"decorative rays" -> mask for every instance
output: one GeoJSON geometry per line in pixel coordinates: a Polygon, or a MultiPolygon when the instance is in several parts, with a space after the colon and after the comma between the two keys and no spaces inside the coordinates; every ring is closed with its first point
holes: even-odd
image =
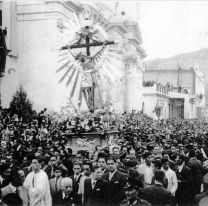
{"type": "Polygon", "coordinates": [[[62,75],[59,80],[58,83],[61,83],[66,80],[66,81],[65,85],[68,86],[70,85],[71,89],[72,88],[69,96],[72,98],[74,94],[77,87],[78,79],[81,78],[80,71],[80,65],[75,62],[68,51],[67,52],[59,51],[58,59],[57,61],[58,65],[60,65],[58,69],[57,68],[56,73],[62,73],[62,75]]]}

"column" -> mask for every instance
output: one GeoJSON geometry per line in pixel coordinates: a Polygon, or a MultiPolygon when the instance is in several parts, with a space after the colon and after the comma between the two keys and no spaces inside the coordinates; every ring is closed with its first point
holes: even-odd
{"type": "Polygon", "coordinates": [[[137,111],[142,109],[143,97],[142,90],[143,74],[142,67],[138,65],[140,64],[136,55],[128,54],[124,57],[125,64],[124,79],[125,77],[124,86],[124,110],[128,112],[132,112],[130,111],[135,110],[137,111]]]}

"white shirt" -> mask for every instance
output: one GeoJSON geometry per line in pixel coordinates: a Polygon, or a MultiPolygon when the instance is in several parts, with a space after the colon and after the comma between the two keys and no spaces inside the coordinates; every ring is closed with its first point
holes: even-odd
{"type": "Polygon", "coordinates": [[[10,193],[16,193],[17,188],[10,183],[10,184],[5,187],[1,189],[2,193],[2,197],[3,197],[10,193]]]}
{"type": "Polygon", "coordinates": [[[206,153],[205,153],[203,148],[201,148],[201,151],[203,155],[203,157],[207,159],[207,157],[206,153]]]}
{"type": "Polygon", "coordinates": [[[184,164],[184,162],[182,165],[178,166],[178,172],[181,172],[183,168],[184,164]]]}
{"type": "Polygon", "coordinates": [[[167,188],[170,192],[175,194],[175,190],[176,191],[178,187],[178,183],[176,173],[174,171],[169,168],[167,169],[169,170],[165,170],[164,171],[163,166],[161,170],[165,172],[166,177],[168,180],[168,188],[167,188]]]}
{"type": "Polygon", "coordinates": [[[84,200],[84,185],[85,179],[89,178],[88,177],[84,175],[84,176],[81,177],[79,185],[78,194],[81,194],[82,196],[82,203],[84,200]]]}
{"type": "Polygon", "coordinates": [[[139,173],[144,175],[144,181],[146,184],[150,184],[152,183],[152,179],[154,175],[153,170],[152,164],[151,166],[147,166],[145,162],[144,164],[140,164],[138,168],[138,171],[139,173]]]}
{"type": "Polygon", "coordinates": [[[88,177],[84,175],[83,175],[80,180],[79,187],[78,194],[84,194],[84,185],[85,179],[90,178],[88,177]]]}
{"type": "Polygon", "coordinates": [[[92,178],[91,177],[91,181],[92,189],[94,189],[95,185],[97,181],[98,180],[96,180],[92,178]]]}
{"type": "Polygon", "coordinates": [[[18,151],[20,149],[21,145],[18,145],[17,150],[18,151]]]}
{"type": "Polygon", "coordinates": [[[109,172],[109,181],[111,181],[111,180],[115,173],[116,173],[117,169],[113,172],[109,172]]]}
{"type": "Polygon", "coordinates": [[[67,196],[66,195],[63,191],[62,193],[62,197],[63,199],[67,196]]]}
{"type": "Polygon", "coordinates": [[[3,180],[4,180],[2,176],[0,174],[0,184],[2,184],[3,180]]]}
{"type": "Polygon", "coordinates": [[[74,175],[74,179],[76,182],[79,178],[81,174],[77,175],[74,175]]]}
{"type": "Polygon", "coordinates": [[[57,189],[60,190],[61,180],[63,178],[60,177],[56,178],[58,177],[55,178],[57,189]]]}
{"type": "Polygon", "coordinates": [[[17,192],[17,188],[19,192],[18,194],[21,199],[23,203],[23,206],[28,206],[28,191],[25,187],[21,186],[17,187],[19,188],[14,187],[11,183],[5,187],[1,189],[2,193],[2,198],[6,196],[6,195],[11,193],[15,193],[17,192]]]}

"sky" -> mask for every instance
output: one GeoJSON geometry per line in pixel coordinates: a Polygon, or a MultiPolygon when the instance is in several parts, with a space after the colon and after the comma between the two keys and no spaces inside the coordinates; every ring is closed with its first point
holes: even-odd
{"type": "Polygon", "coordinates": [[[143,45],[145,49],[149,59],[160,58],[166,58],[180,53],[184,53],[198,50],[202,48],[208,47],[208,2],[202,1],[155,1],[153,2],[149,1],[141,2],[140,9],[141,14],[139,21],[141,31],[143,40],[143,45]]]}
{"type": "MultiPolygon", "coordinates": [[[[153,1],[148,0],[144,1],[136,0],[120,0],[117,9],[119,15],[121,11],[125,11],[125,15],[128,19],[130,17],[137,21],[140,27],[141,32],[143,41],[143,47],[147,54],[146,60],[150,59],[161,58],[167,58],[178,54],[183,53],[194,51],[204,48],[208,47],[208,1],[195,1],[191,0],[181,1],[178,0],[174,1],[170,1],[166,0],[160,1],[155,0],[153,1]]],[[[116,1],[112,0],[105,1],[105,3],[113,9],[115,9],[116,1]]]]}

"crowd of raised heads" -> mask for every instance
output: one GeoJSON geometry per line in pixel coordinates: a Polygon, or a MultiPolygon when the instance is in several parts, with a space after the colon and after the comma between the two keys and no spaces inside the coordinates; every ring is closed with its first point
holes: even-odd
{"type": "Polygon", "coordinates": [[[59,115],[52,115],[45,109],[30,119],[24,120],[13,112],[7,109],[0,109],[0,141],[1,145],[0,152],[0,195],[1,205],[56,206],[112,206],[129,205],[177,206],[208,205],[207,201],[208,197],[208,129],[207,122],[202,120],[185,120],[181,119],[161,120],[154,120],[141,112],[135,112],[119,114],[103,110],[72,115],[63,118],[59,115]],[[102,137],[108,131],[116,131],[112,140],[108,142],[108,146],[94,145],[94,150],[79,150],[75,152],[71,146],[68,134],[73,134],[82,139],[82,134],[99,133],[102,137]]]}

